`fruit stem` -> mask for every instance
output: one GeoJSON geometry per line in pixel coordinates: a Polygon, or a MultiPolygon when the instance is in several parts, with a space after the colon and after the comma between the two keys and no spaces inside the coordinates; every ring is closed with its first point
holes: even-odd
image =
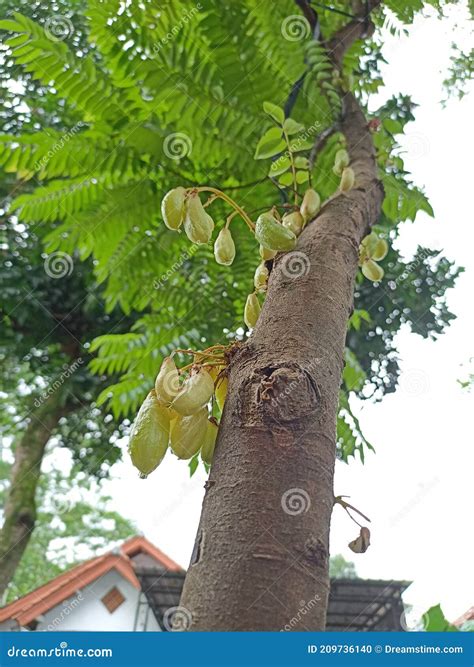
{"type": "Polygon", "coordinates": [[[242,208],[231,198],[227,195],[221,191],[215,188],[208,186],[194,188],[198,192],[210,192],[214,194],[216,198],[220,198],[227,202],[240,216],[244,220],[251,231],[254,232],[255,227],[253,223],[242,208]]]}

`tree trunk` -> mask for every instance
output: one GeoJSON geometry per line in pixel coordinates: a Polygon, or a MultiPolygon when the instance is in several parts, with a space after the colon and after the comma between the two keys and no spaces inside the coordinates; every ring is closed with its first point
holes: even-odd
{"type": "Polygon", "coordinates": [[[4,520],[0,535],[0,600],[13,577],[28,543],[35,526],[36,516],[36,491],[40,475],[41,464],[46,445],[64,412],[64,408],[59,405],[59,396],[54,395],[34,412],[26,429],[15,448],[15,458],[10,477],[10,485],[8,490],[4,508],[4,520]]]}
{"type": "Polygon", "coordinates": [[[181,604],[191,615],[191,630],[237,631],[324,630],[329,586],[329,530],[333,501],[336,419],[348,317],[352,310],[354,281],[358,264],[358,246],[378,217],[384,193],[378,180],[372,139],[362,112],[352,94],[345,95],[342,126],[356,179],[354,190],[333,197],[300,236],[296,251],[277,256],[272,270],[265,304],[252,336],[232,359],[228,394],[191,563],[186,577],[181,604]]]}

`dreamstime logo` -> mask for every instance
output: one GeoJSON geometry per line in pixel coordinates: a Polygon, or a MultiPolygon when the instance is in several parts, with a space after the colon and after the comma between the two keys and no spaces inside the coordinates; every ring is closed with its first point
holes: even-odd
{"type": "Polygon", "coordinates": [[[70,19],[63,15],[53,15],[47,19],[44,25],[44,28],[46,35],[50,40],[55,42],[62,41],[68,37],[73,31],[73,25],[70,19]]]}
{"type": "Polygon", "coordinates": [[[60,251],[56,251],[47,256],[44,262],[44,268],[45,272],[50,278],[59,279],[66,277],[72,273],[74,265],[72,257],[68,254],[60,251]]]}
{"type": "Polygon", "coordinates": [[[63,385],[66,380],[72,376],[75,372],[84,362],[83,358],[79,357],[73,361],[71,365],[65,364],[63,366],[63,370],[59,377],[49,384],[49,386],[35,399],[34,404],[36,408],[38,408],[63,385]]]}
{"type": "Polygon", "coordinates": [[[413,396],[418,396],[427,393],[429,390],[429,379],[427,373],[420,369],[410,369],[403,373],[400,379],[400,388],[403,392],[413,396]]]}
{"type": "Polygon", "coordinates": [[[66,513],[70,511],[73,505],[73,500],[62,495],[57,497],[57,495],[52,498],[51,503],[51,508],[52,512],[56,515],[61,515],[66,513]]]}
{"type": "Polygon", "coordinates": [[[406,151],[408,158],[415,160],[427,156],[430,152],[430,144],[426,135],[418,132],[410,133],[405,135],[405,139],[406,151]]]}
{"type": "Polygon", "coordinates": [[[193,244],[190,248],[183,251],[177,261],[161,276],[159,280],[154,280],[153,285],[154,289],[158,289],[162,288],[175,273],[182,268],[183,264],[195,254],[199,248],[198,244],[193,244]]]}
{"type": "Polygon", "coordinates": [[[311,265],[309,258],[305,253],[298,251],[294,251],[285,254],[281,263],[281,269],[284,276],[290,279],[297,279],[305,276],[309,273],[311,265]]]}
{"type": "Polygon", "coordinates": [[[172,607],[168,608],[163,616],[163,623],[166,630],[174,632],[180,632],[188,630],[191,624],[192,618],[191,612],[184,607],[180,606],[172,607]]]}
{"type": "Polygon", "coordinates": [[[202,4],[199,2],[193,7],[184,13],[180,18],[177,23],[173,25],[169,32],[158,41],[153,47],[154,54],[157,55],[163,46],[165,46],[174,40],[179,33],[198,12],[203,8],[202,4]]]}
{"type": "MultiPolygon", "coordinates": [[[[64,605],[60,613],[48,624],[47,629],[48,631],[52,631],[56,630],[75,608],[77,608],[84,599],[82,592],[79,592],[76,597],[75,597],[63,604],[64,605]]],[[[62,649],[67,648],[67,643],[63,641],[60,645],[62,649]]]]}
{"type": "Polygon", "coordinates": [[[422,610],[421,608],[416,608],[414,607],[409,610],[404,610],[400,616],[400,624],[404,631],[411,632],[420,631],[424,629],[429,618],[427,612],[422,610]]]}
{"type": "Polygon", "coordinates": [[[37,172],[42,168],[46,166],[50,159],[55,155],[62,150],[66,143],[70,141],[79,131],[85,124],[81,121],[74,126],[60,137],[59,139],[45,155],[41,159],[36,161],[34,167],[37,172]]]}
{"type": "Polygon", "coordinates": [[[288,41],[293,42],[300,41],[309,37],[311,33],[311,28],[308,20],[304,17],[300,15],[290,15],[284,19],[281,25],[281,35],[288,41]]]}
{"type": "Polygon", "coordinates": [[[312,504],[308,493],[304,489],[298,488],[290,488],[282,495],[281,502],[282,509],[285,513],[294,516],[307,512],[312,504]]]}
{"type": "Polygon", "coordinates": [[[163,144],[163,149],[166,156],[174,160],[179,160],[191,154],[192,150],[192,142],[190,137],[184,133],[177,132],[167,135],[163,144]]]}

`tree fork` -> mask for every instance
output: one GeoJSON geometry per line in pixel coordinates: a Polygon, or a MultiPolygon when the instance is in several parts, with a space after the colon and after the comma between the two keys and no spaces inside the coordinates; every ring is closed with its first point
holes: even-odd
{"type": "Polygon", "coordinates": [[[347,193],[335,195],[301,234],[296,251],[276,256],[265,303],[252,337],[232,358],[227,399],[221,423],[213,466],[208,481],[194,550],[180,603],[191,614],[190,630],[219,630],[224,631],[297,629],[324,630],[329,586],[328,565],[329,561],[328,540],[333,500],[336,420],[347,324],[352,307],[360,241],[378,220],[384,193],[377,175],[374,146],[364,115],[352,94],[345,95],[342,128],[356,179],[355,188],[347,193]],[[301,622],[290,625],[300,615],[301,622]]]}

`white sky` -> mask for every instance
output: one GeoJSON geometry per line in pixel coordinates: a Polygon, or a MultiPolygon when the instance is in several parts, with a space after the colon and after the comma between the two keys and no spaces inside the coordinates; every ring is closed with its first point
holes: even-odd
{"type": "MultiPolygon", "coordinates": [[[[474,325],[472,289],[474,276],[472,194],[474,188],[473,161],[467,152],[474,114],[474,91],[461,102],[453,99],[444,110],[438,102],[443,96],[441,85],[457,23],[465,14],[452,11],[450,21],[440,22],[433,18],[416,20],[409,38],[388,38],[383,53],[390,64],[384,68],[385,98],[398,91],[409,93],[420,106],[404,140],[406,164],[418,185],[424,185],[436,215],[435,221],[421,213],[414,224],[405,224],[400,246],[409,257],[418,243],[443,250],[444,254],[467,268],[449,295],[449,306],[459,317],[437,342],[426,341],[404,330],[396,339],[402,363],[401,389],[375,405],[368,402],[357,404],[362,426],[369,440],[375,444],[378,453],[369,455],[365,467],[357,462],[337,465],[335,494],[349,494],[350,501],[371,517],[372,544],[365,555],[352,554],[346,544],[356,536],[357,528],[339,506],[334,509],[331,536],[331,551],[355,561],[358,573],[365,578],[403,579],[415,581],[404,598],[421,612],[439,601],[452,621],[474,603],[472,580],[472,415],[474,411],[474,394],[461,389],[456,381],[467,374],[464,366],[474,354],[472,344],[474,325]]],[[[190,480],[187,466],[170,455],[147,481],[139,480],[127,457],[114,468],[114,479],[104,486],[113,497],[114,509],[135,522],[141,531],[165,553],[187,567],[200,514],[205,476],[202,470],[190,480]]]]}

